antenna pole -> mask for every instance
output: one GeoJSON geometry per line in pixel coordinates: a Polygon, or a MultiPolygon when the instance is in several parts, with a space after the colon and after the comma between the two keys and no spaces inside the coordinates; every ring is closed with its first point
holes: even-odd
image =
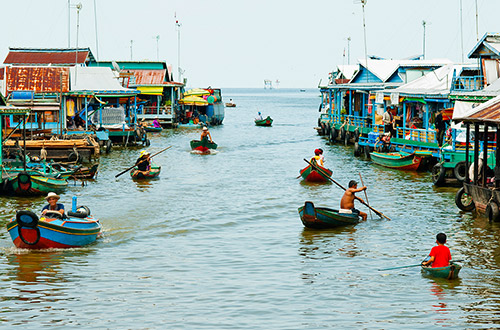
{"type": "Polygon", "coordinates": [[[182,82],[182,70],[180,64],[180,58],[181,38],[181,25],[177,19],[176,20],[176,26],[178,34],[178,72],[179,82],[182,82]]]}
{"type": "Polygon", "coordinates": [[[68,0],[68,9],[67,7],[68,11],[68,48],[72,47],[70,45],[70,10],[71,6],[70,4],[70,0],[68,0]]]}
{"type": "Polygon", "coordinates": [[[99,61],[99,58],[98,53],[99,55],[98,48],[98,28],[97,17],[96,0],[94,0],[94,16],[95,22],[96,46],[96,60],[99,61]]]}
{"type": "Polygon", "coordinates": [[[425,46],[426,30],[426,21],[424,20],[422,21],[423,31],[423,59],[425,59],[425,46]]]}
{"type": "Polygon", "coordinates": [[[462,0],[460,0],[460,23],[461,41],[461,58],[462,64],[464,61],[464,53],[463,36],[463,29],[462,12],[462,0]]]}
{"type": "Polygon", "coordinates": [[[159,61],[159,43],[160,35],[157,35],[156,38],[157,54],[157,61],[159,61]]]}
{"type": "Polygon", "coordinates": [[[79,32],[79,14],[83,4],[79,3],[76,5],[77,13],[77,22],[76,39],[76,43],[75,62],[75,84],[77,80],[77,76],[78,58],[78,50],[79,32]]]}
{"type": "Polygon", "coordinates": [[[351,37],[349,37],[347,38],[348,44],[348,63],[350,66],[350,47],[351,37]]]}
{"type": "MultiPolygon", "coordinates": [[[[365,58],[365,63],[367,71],[368,71],[367,51],[366,33],[365,14],[365,5],[367,0],[361,0],[362,6],[363,16],[363,20],[364,38],[365,58]]],[[[368,73],[366,76],[367,81],[368,83],[368,73]]]]}
{"type": "Polygon", "coordinates": [[[133,40],[130,40],[130,59],[132,62],[133,56],[133,40]]]}
{"type": "Polygon", "coordinates": [[[479,37],[478,24],[478,5],[477,0],[475,0],[476,17],[476,31],[477,41],[479,41],[479,37]]]}

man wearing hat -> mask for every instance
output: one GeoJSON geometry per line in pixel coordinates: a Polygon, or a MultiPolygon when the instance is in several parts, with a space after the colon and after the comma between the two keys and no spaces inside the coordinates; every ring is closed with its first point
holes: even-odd
{"type": "Polygon", "coordinates": [[[357,189],[357,183],[355,180],[351,180],[348,185],[348,190],[347,188],[341,200],[340,205],[340,209],[341,207],[340,213],[344,213],[343,210],[350,210],[354,214],[361,216],[363,221],[366,221],[367,217],[367,214],[358,210],[354,206],[354,200],[357,199],[364,203],[364,201],[355,195],[356,192],[360,192],[367,189],[366,185],[361,188],[357,189]]]}
{"type": "Polygon", "coordinates": [[[204,138],[209,138],[211,143],[212,142],[213,142],[209,131],[208,130],[207,126],[203,127],[200,139],[201,142],[204,138]]]}
{"type": "Polygon", "coordinates": [[[64,215],[64,205],[56,202],[60,199],[60,196],[53,192],[49,192],[45,199],[46,199],[49,204],[42,208],[42,212],[43,216],[47,211],[55,211],[61,213],[61,215],[64,215]]]}
{"type": "Polygon", "coordinates": [[[145,150],[143,150],[140,152],[140,156],[137,160],[135,165],[136,165],[139,171],[145,172],[149,171],[151,164],[150,157],[150,153],[145,150]]]}
{"type": "Polygon", "coordinates": [[[263,116],[262,116],[261,112],[258,112],[258,117],[257,115],[256,120],[263,120],[263,116]]]}

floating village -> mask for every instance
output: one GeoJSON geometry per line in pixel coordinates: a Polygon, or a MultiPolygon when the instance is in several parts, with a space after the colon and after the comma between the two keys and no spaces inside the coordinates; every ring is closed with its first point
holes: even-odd
{"type": "MultiPolygon", "coordinates": [[[[278,219],[291,210],[297,222],[279,228],[294,226],[305,231],[298,236],[300,267],[334,254],[331,250],[318,257],[314,254],[330,239],[348,236],[342,247],[327,247],[339,255],[353,258],[359,252],[353,237],[361,225],[398,227],[390,211],[405,207],[405,197],[391,205],[368,189],[361,174],[349,182],[346,177],[364,166],[389,171],[378,181],[404,173],[414,173],[436,191],[445,191],[457,213],[461,216],[473,214],[492,226],[500,222],[500,114],[500,33],[485,33],[467,53],[468,62],[457,63],[446,58],[429,59],[422,55],[399,60],[367,55],[353,64],[337,65],[313,91],[297,88],[294,102],[300,103],[301,94],[315,93],[314,121],[307,128],[309,136],[291,137],[293,123],[282,124],[285,117],[296,118],[290,109],[281,117],[264,106],[240,106],[254,101],[247,92],[228,94],[219,86],[191,86],[167,61],[97,60],[90,47],[60,48],[10,48],[0,68],[0,164],[1,168],[0,193],[6,200],[12,199],[11,213],[3,229],[16,254],[34,254],[46,251],[77,251],[96,246],[100,250],[106,221],[85,202],[87,182],[103,187],[106,181],[97,179],[104,163],[113,176],[107,178],[109,186],[121,177],[124,194],[102,192],[109,205],[123,197],[123,210],[131,197],[138,204],[126,216],[118,212],[112,215],[124,223],[135,218],[144,221],[160,207],[152,202],[129,196],[155,190],[155,182],[170,180],[179,201],[161,197],[160,203],[175,204],[211,217],[209,204],[218,204],[225,184],[247,188],[263,170],[274,173],[263,185],[279,181],[285,170],[259,167],[282,153],[294,153],[293,144],[305,143],[310,147],[294,173],[285,175],[300,183],[301,194],[298,199],[280,186],[273,197],[245,201],[242,205],[231,205],[213,216],[222,222],[227,212],[227,228],[239,225],[237,218],[254,206],[262,207],[266,213],[252,216],[255,221],[275,212],[278,219]],[[246,120],[230,138],[220,139],[228,111],[246,120]],[[249,148],[261,150],[256,157],[243,160],[249,168],[217,165],[246,157],[247,153],[225,156],[235,150],[249,148]],[[337,191],[340,202],[318,197],[328,189],[337,191]],[[272,142],[269,133],[281,129],[285,141],[272,142]],[[193,186],[210,186],[210,194],[192,193],[193,186]],[[176,149],[182,149],[168,163],[157,160],[176,149]],[[286,211],[270,204],[273,198],[284,200],[286,211]],[[353,170],[349,172],[338,165],[348,159],[353,170]],[[67,197],[78,184],[79,193],[68,202],[67,197]],[[48,203],[41,211],[31,206],[43,201],[48,203]],[[109,162],[115,152],[124,163],[109,162]],[[173,167],[180,168],[176,178],[169,174],[173,167]],[[330,167],[334,153],[338,158],[336,167],[330,167]],[[189,166],[193,158],[199,167],[189,166]],[[259,131],[247,133],[248,126],[259,131]],[[58,203],[65,196],[66,206],[58,203]]],[[[385,280],[379,272],[414,267],[446,288],[455,288],[468,265],[449,252],[445,233],[435,231],[436,245],[428,255],[418,255],[418,264],[392,266],[409,254],[414,260],[419,252],[401,249],[401,255],[379,253],[387,264],[371,272],[385,280]]],[[[134,225],[121,231],[144,240],[148,248],[141,256],[161,255],[165,247],[155,243],[155,234],[178,238],[196,232],[217,238],[207,244],[219,247],[222,233],[182,227],[163,229],[160,223],[134,225]]],[[[276,97],[280,80],[263,79],[264,85],[256,98],[276,97]]],[[[187,268],[202,262],[197,252],[167,256],[182,264],[187,255],[194,260],[187,268]]],[[[300,269],[300,280],[310,285],[321,275],[319,270],[312,275],[300,269]]],[[[337,277],[348,282],[362,281],[352,268],[337,277]]],[[[171,217],[197,223],[202,216],[180,214],[171,217]]],[[[235,239],[257,248],[246,240],[246,228],[235,239]]],[[[265,236],[271,242],[266,253],[283,243],[265,236]]],[[[252,228],[256,231],[277,231],[261,224],[252,228]]],[[[224,243],[229,255],[238,242],[224,243]]],[[[246,264],[245,256],[235,262],[231,255],[229,263],[246,264]]],[[[204,278],[198,278],[188,285],[196,286],[204,278]]],[[[167,194],[165,187],[155,195],[167,194]]],[[[366,181],[376,182],[375,175],[366,181]]],[[[384,244],[374,240],[373,246],[384,244]]],[[[430,208],[423,202],[419,207],[430,208]]]]}

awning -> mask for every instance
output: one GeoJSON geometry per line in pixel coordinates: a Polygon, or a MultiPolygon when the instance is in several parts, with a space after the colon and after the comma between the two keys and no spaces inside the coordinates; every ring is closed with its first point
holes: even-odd
{"type": "Polygon", "coordinates": [[[137,87],[137,88],[140,93],[140,94],[151,95],[163,95],[163,87],[155,86],[139,86],[141,87],[137,87]]]}
{"type": "Polygon", "coordinates": [[[189,97],[185,97],[179,101],[180,104],[189,105],[205,106],[208,105],[208,101],[207,101],[200,97],[196,96],[187,96],[189,97]]]}
{"type": "Polygon", "coordinates": [[[183,96],[197,96],[210,95],[210,92],[204,89],[196,88],[194,89],[189,90],[183,94],[185,95],[183,96]]]}

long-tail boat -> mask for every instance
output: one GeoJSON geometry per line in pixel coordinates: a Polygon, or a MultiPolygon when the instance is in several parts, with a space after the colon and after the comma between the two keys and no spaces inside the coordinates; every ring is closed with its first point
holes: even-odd
{"type": "Polygon", "coordinates": [[[382,166],[402,170],[406,170],[413,171],[418,169],[422,161],[422,157],[414,153],[409,153],[401,151],[397,152],[383,153],[378,152],[374,152],[370,153],[371,160],[375,163],[382,166]]]}
{"type": "Polygon", "coordinates": [[[300,171],[300,174],[305,181],[312,182],[327,182],[331,176],[332,175],[332,171],[328,169],[316,164],[316,166],[320,169],[319,171],[313,167],[314,166],[309,165],[300,171]]]}
{"type": "Polygon", "coordinates": [[[260,120],[255,119],[255,125],[258,126],[265,126],[269,127],[272,126],[273,119],[269,116],[267,118],[260,120]]]}
{"type": "Polygon", "coordinates": [[[39,218],[35,213],[26,210],[18,211],[15,218],[11,219],[7,224],[7,229],[12,239],[15,246],[19,248],[34,249],[65,248],[80,247],[94,242],[97,238],[101,231],[101,226],[99,220],[90,216],[90,211],[87,207],[81,206],[76,208],[75,212],[67,211],[68,217],[63,216],[57,211],[47,211],[47,213],[39,218]]]}
{"type": "Polygon", "coordinates": [[[136,168],[138,167],[134,167],[131,171],[130,174],[133,179],[150,179],[155,178],[159,176],[161,170],[161,166],[156,165],[152,165],[148,171],[141,171],[136,168]]]}
{"type": "Polygon", "coordinates": [[[206,138],[205,138],[200,141],[201,140],[192,140],[190,143],[192,151],[193,150],[200,151],[198,152],[206,153],[210,151],[208,150],[213,150],[217,149],[217,145],[214,141],[210,141],[206,138]]]}
{"type": "Polygon", "coordinates": [[[456,279],[462,267],[461,265],[452,261],[450,261],[450,265],[445,267],[438,267],[434,268],[421,265],[422,272],[430,276],[440,278],[452,279],[456,279]]]}
{"type": "Polygon", "coordinates": [[[340,211],[335,209],[320,207],[315,207],[313,203],[307,200],[304,205],[298,208],[298,211],[302,222],[305,227],[310,228],[317,229],[332,228],[341,226],[352,225],[356,224],[360,221],[360,217],[356,214],[350,213],[340,213],[340,211]]]}

